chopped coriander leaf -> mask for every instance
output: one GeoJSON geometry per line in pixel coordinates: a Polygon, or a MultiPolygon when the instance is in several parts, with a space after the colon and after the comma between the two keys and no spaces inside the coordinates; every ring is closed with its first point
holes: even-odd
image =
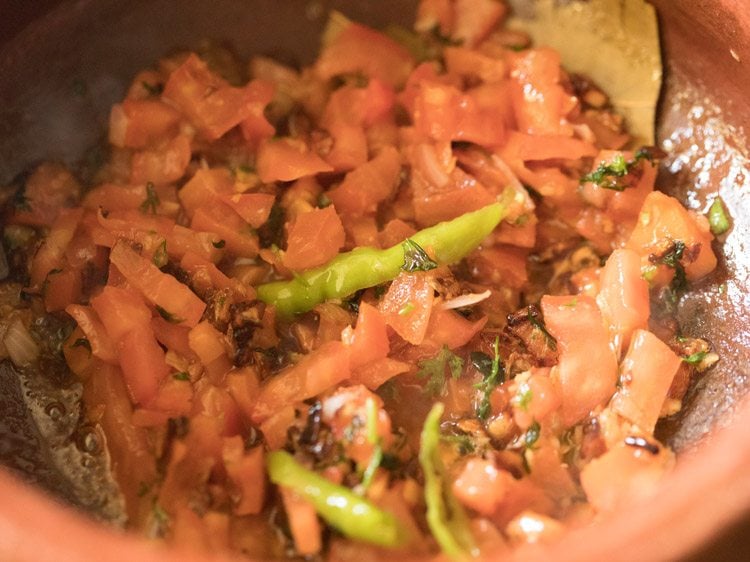
{"type": "Polygon", "coordinates": [[[454,444],[458,449],[460,455],[467,455],[475,452],[476,448],[470,436],[466,435],[441,435],[441,440],[454,444]]]}
{"type": "Polygon", "coordinates": [[[711,232],[715,235],[720,235],[726,232],[730,227],[730,222],[720,197],[716,197],[709,209],[708,216],[711,232]]]}
{"type": "Polygon", "coordinates": [[[167,321],[174,324],[178,324],[184,322],[184,319],[178,317],[158,305],[155,305],[155,308],[159,315],[167,321]]]}
{"type": "Polygon", "coordinates": [[[580,183],[590,182],[595,184],[602,188],[617,191],[622,191],[627,188],[632,186],[640,175],[640,171],[636,167],[641,161],[646,160],[653,163],[654,160],[659,157],[656,149],[652,147],[643,147],[635,153],[634,158],[627,162],[622,154],[618,154],[609,162],[604,162],[600,163],[596,170],[582,177],[580,183]],[[626,176],[632,176],[627,179],[626,176]]]}
{"type": "Polygon", "coordinates": [[[540,425],[538,422],[534,421],[530,427],[529,427],[524,436],[524,446],[528,449],[533,447],[533,446],[538,440],[540,436],[540,425]]]}
{"type": "Polygon", "coordinates": [[[682,360],[687,363],[692,365],[696,365],[700,363],[705,359],[708,354],[708,351],[699,351],[688,356],[682,357],[682,360]]]}
{"type": "Polygon", "coordinates": [[[176,380],[185,381],[189,381],[190,379],[189,373],[183,371],[181,372],[177,372],[173,374],[173,378],[176,380]]]}
{"type": "Polygon", "coordinates": [[[157,208],[160,204],[160,200],[157,193],[156,193],[154,184],[151,182],[146,183],[146,199],[141,203],[140,208],[141,212],[146,213],[156,214],[157,208]]]}
{"type": "Polygon", "coordinates": [[[327,194],[323,193],[322,192],[318,198],[318,205],[316,205],[320,208],[325,208],[331,205],[332,203],[331,199],[329,198],[327,194]]]}
{"type": "Polygon", "coordinates": [[[414,310],[415,306],[412,302],[409,302],[401,308],[398,312],[399,315],[404,316],[408,315],[409,314],[414,310]]]}
{"type": "Polygon", "coordinates": [[[685,243],[676,239],[665,253],[660,256],[650,256],[649,260],[653,263],[667,266],[674,269],[674,277],[670,286],[673,292],[677,293],[687,288],[687,280],[684,267],[681,262],[686,248],[685,243]]]}
{"type": "Polygon", "coordinates": [[[437,268],[438,264],[430,258],[421,246],[411,239],[406,239],[402,245],[404,252],[404,263],[401,268],[405,272],[428,271],[437,268]]]}
{"type": "Polygon", "coordinates": [[[475,386],[482,391],[482,397],[477,407],[476,412],[478,418],[485,421],[491,412],[491,395],[494,389],[505,380],[505,369],[500,359],[499,348],[499,337],[496,337],[493,346],[493,357],[490,361],[489,370],[486,370],[487,364],[485,358],[489,359],[488,355],[482,354],[485,357],[480,357],[480,354],[471,354],[472,363],[476,368],[478,363],[484,369],[479,369],[483,376],[482,381],[475,386]]]}
{"type": "Polygon", "coordinates": [[[533,398],[533,393],[531,389],[526,383],[519,386],[518,402],[517,402],[520,409],[524,411],[528,411],[529,404],[530,404],[533,398]]]}
{"type": "Polygon", "coordinates": [[[441,395],[444,391],[446,380],[446,369],[449,369],[451,376],[455,379],[460,377],[463,367],[464,362],[462,358],[454,354],[445,344],[438,355],[431,359],[422,360],[418,364],[419,369],[417,373],[417,377],[428,379],[424,389],[426,393],[436,396],[441,395]]]}

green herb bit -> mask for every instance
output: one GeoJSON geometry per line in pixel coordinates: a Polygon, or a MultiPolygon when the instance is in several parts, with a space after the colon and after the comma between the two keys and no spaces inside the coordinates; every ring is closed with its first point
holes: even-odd
{"type": "Polygon", "coordinates": [[[431,359],[426,359],[418,362],[419,369],[416,375],[420,378],[428,379],[424,389],[425,392],[434,396],[439,396],[444,392],[446,381],[446,369],[450,370],[451,376],[455,379],[459,378],[463,369],[464,362],[462,358],[454,354],[445,344],[441,349],[437,356],[431,359]]]}
{"type": "Polygon", "coordinates": [[[347,537],[369,543],[385,547],[397,547],[407,542],[408,537],[397,519],[390,513],[379,508],[369,501],[343,486],[335,484],[313,471],[306,468],[297,462],[293,456],[284,451],[272,451],[267,456],[267,467],[269,478],[273,483],[290,489],[311,503],[322,519],[347,537]]]}
{"type": "Polygon", "coordinates": [[[730,222],[723,204],[720,198],[716,197],[710,207],[708,212],[708,216],[711,232],[715,235],[720,235],[726,232],[731,227],[730,222]]]}
{"type": "Polygon", "coordinates": [[[154,253],[152,260],[153,263],[160,269],[165,266],[168,262],[168,256],[167,249],[166,240],[163,240],[154,253]]]}
{"type": "Polygon", "coordinates": [[[443,464],[440,456],[439,445],[441,439],[440,430],[440,420],[444,410],[443,403],[436,403],[428,414],[422,430],[419,457],[420,464],[424,473],[425,483],[424,489],[427,511],[426,515],[429,528],[444,553],[453,558],[478,555],[478,550],[469,525],[469,521],[461,505],[452,494],[443,464]]]}
{"type": "Polygon", "coordinates": [[[220,239],[220,240],[212,242],[213,247],[217,249],[222,249],[226,246],[226,242],[224,239],[220,239]]]}
{"type": "Polygon", "coordinates": [[[440,438],[445,442],[454,444],[458,449],[459,454],[462,456],[476,452],[476,446],[469,435],[444,435],[440,438]]]}
{"type": "Polygon", "coordinates": [[[474,352],[471,357],[472,363],[483,375],[483,380],[475,386],[484,393],[476,410],[477,417],[482,420],[486,420],[491,410],[491,396],[493,391],[497,386],[505,381],[506,375],[504,367],[500,360],[499,345],[499,337],[496,337],[493,344],[493,357],[490,361],[488,370],[485,358],[490,359],[487,355],[480,352],[474,352]],[[479,357],[480,354],[485,357],[479,357]]]}
{"type": "Polygon", "coordinates": [[[636,168],[642,160],[647,160],[652,163],[658,158],[657,149],[653,147],[643,147],[636,151],[634,158],[630,161],[626,161],[623,155],[619,154],[610,162],[604,162],[600,163],[596,170],[582,177],[580,183],[590,182],[595,184],[602,188],[617,191],[621,191],[633,185],[633,181],[629,180],[624,180],[625,177],[636,173],[636,168]]]}
{"type": "Polygon", "coordinates": [[[139,208],[141,212],[146,213],[156,214],[157,208],[160,204],[160,200],[157,193],[156,193],[154,184],[151,182],[147,182],[146,187],[146,198],[141,204],[139,208]]]}
{"type": "Polygon", "coordinates": [[[538,440],[540,436],[541,430],[540,424],[535,420],[527,430],[524,436],[524,445],[526,449],[531,449],[535,445],[538,440]]]}
{"type": "Polygon", "coordinates": [[[691,365],[696,365],[701,363],[705,359],[709,352],[707,351],[699,351],[688,356],[682,357],[683,361],[691,365]]]}
{"type": "Polygon", "coordinates": [[[518,406],[522,411],[527,412],[530,404],[533,399],[533,392],[529,386],[525,383],[519,385],[519,392],[517,402],[518,406]]]}
{"type": "Polygon", "coordinates": [[[154,305],[156,310],[163,319],[170,323],[179,324],[185,321],[184,319],[180,318],[166,310],[162,307],[158,305],[154,305]]]}
{"type": "Polygon", "coordinates": [[[652,263],[662,264],[674,269],[674,277],[671,284],[671,289],[676,293],[685,290],[688,284],[684,267],[681,262],[683,256],[686,249],[685,243],[679,240],[674,240],[669,250],[660,257],[649,258],[652,263]]]}
{"type": "Polygon", "coordinates": [[[190,376],[188,372],[182,371],[181,372],[177,372],[173,374],[173,378],[176,380],[183,381],[190,381],[190,376]]]}
{"type": "Polygon", "coordinates": [[[83,337],[82,338],[78,338],[72,343],[70,347],[73,348],[82,347],[88,351],[89,357],[92,353],[92,349],[90,341],[87,338],[83,337]]]}
{"type": "Polygon", "coordinates": [[[404,250],[404,262],[401,268],[405,272],[428,271],[437,268],[438,264],[430,258],[424,249],[412,239],[408,238],[403,242],[402,246],[404,250]]]}

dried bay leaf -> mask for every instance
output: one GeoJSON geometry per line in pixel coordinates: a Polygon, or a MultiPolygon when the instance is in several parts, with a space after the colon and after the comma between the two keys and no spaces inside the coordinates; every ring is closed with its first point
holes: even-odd
{"type": "Polygon", "coordinates": [[[537,46],[551,46],[560,53],[564,67],[569,71],[589,77],[608,94],[615,109],[625,117],[628,129],[636,146],[654,144],[655,114],[661,85],[662,69],[657,19],[654,7],[642,0],[508,0],[514,11],[508,23],[508,28],[526,31],[537,46]]]}

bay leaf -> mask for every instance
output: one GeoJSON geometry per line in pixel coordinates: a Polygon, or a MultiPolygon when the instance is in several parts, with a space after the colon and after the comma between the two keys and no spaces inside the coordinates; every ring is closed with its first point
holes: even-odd
{"type": "Polygon", "coordinates": [[[582,74],[590,78],[609,95],[612,105],[626,120],[626,124],[636,146],[654,144],[655,132],[655,116],[662,78],[662,68],[657,19],[654,7],[643,0],[508,0],[514,12],[508,22],[508,28],[522,30],[531,36],[535,46],[551,46],[560,53],[563,65],[569,72],[582,74]]]}

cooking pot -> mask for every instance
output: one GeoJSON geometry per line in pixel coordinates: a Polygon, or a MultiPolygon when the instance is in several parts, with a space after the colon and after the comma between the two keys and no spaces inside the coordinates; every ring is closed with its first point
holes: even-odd
{"type": "MultiPolygon", "coordinates": [[[[747,542],[731,543],[749,525],[746,521],[750,501],[750,404],[745,398],[750,391],[750,252],[750,166],[743,126],[750,121],[750,14],[743,0],[652,0],[659,13],[666,74],[657,127],[659,141],[671,154],[663,163],[659,185],[694,210],[705,211],[716,194],[720,194],[732,218],[733,228],[716,243],[721,266],[680,301],[679,320],[685,334],[708,339],[722,360],[692,384],[681,413],[659,425],[659,435],[680,455],[676,471],[667,478],[657,495],[590,526],[567,533],[559,542],[512,555],[527,560],[663,560],[692,555],[694,559],[749,559],[747,542]],[[734,535],[719,535],[733,523],[734,535]]],[[[104,135],[110,105],[121,98],[134,73],[177,47],[192,47],[203,37],[230,41],[244,58],[254,53],[269,54],[290,62],[309,63],[314,57],[328,8],[336,8],[353,18],[377,27],[390,22],[408,24],[417,2],[401,0],[213,0],[133,0],[19,1],[0,2],[0,184],[7,185],[32,163],[53,158],[73,164],[88,156],[104,135]]],[[[55,560],[78,561],[99,560],[148,561],[207,560],[196,554],[172,552],[141,539],[114,531],[60,502],[59,498],[101,514],[102,506],[76,488],[69,473],[49,451],[37,419],[27,411],[29,388],[20,385],[8,366],[2,366],[0,380],[0,456],[7,469],[0,471],[0,559],[21,562],[55,560]],[[48,491],[44,494],[21,480],[33,481],[48,491]]]]}

